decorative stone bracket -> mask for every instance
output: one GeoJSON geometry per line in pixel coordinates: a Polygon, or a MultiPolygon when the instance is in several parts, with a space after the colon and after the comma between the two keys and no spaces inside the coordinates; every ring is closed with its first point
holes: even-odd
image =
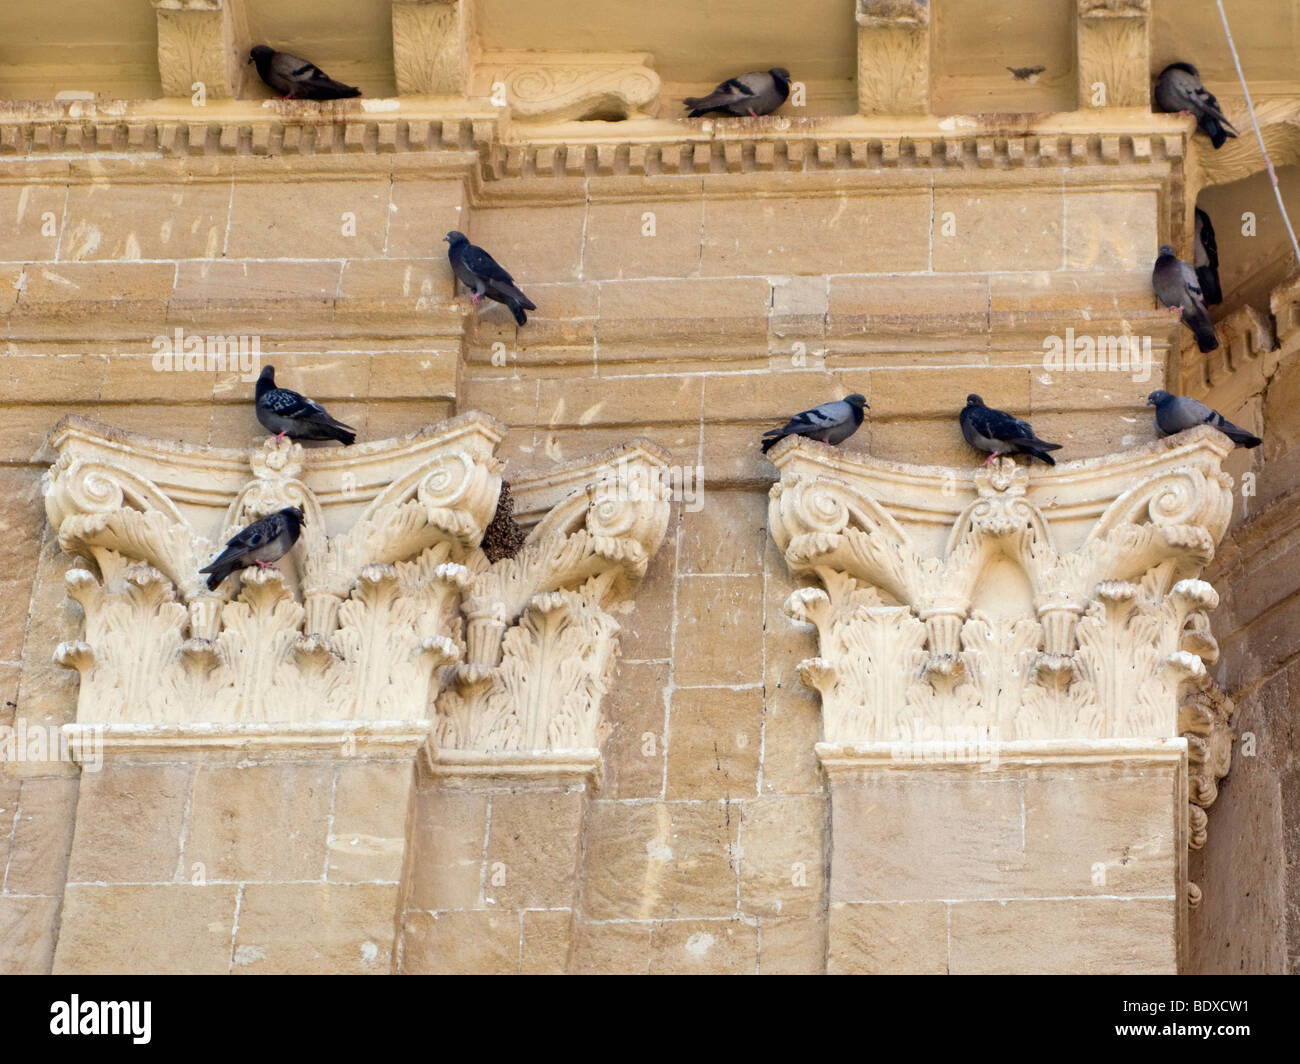
{"type": "Polygon", "coordinates": [[[857,0],[856,19],[858,26],[858,77],[859,113],[864,114],[925,114],[930,112],[931,49],[929,0],[857,0]]]}
{"type": "Polygon", "coordinates": [[[58,457],[45,478],[46,508],[64,550],[93,562],[96,570],[72,569],[68,592],[86,612],[85,637],[60,645],[56,659],[80,672],[79,724],[121,726],[125,745],[148,746],[158,734],[188,729],[212,747],[214,729],[264,744],[319,743],[342,722],[355,722],[367,736],[381,723],[406,722],[414,738],[430,730],[430,704],[439,679],[453,682],[439,704],[438,740],[465,751],[595,749],[601,699],[614,658],[617,625],[605,610],[631,596],[666,531],[668,508],[662,483],[663,456],[650,443],[632,443],[609,462],[588,463],[576,488],[570,471],[552,480],[566,489],[531,534],[519,557],[489,564],[479,545],[501,492],[501,466],[492,453],[504,430],[491,418],[472,412],[408,437],[309,452],[287,440],[270,439],[250,453],[164,444],[69,417],[52,434],[58,457]],[[307,514],[302,538],[275,570],[247,570],[209,592],[198,571],[230,535],[253,520],[292,504],[307,514]],[[220,536],[210,539],[199,532],[224,504],[220,536]]]}
{"type": "Polygon", "coordinates": [[[1078,0],[1077,29],[1078,107],[1084,109],[1091,107],[1147,107],[1150,99],[1150,0],[1078,0]]]}
{"type": "Polygon", "coordinates": [[[508,107],[512,120],[524,122],[558,122],[582,119],[620,120],[639,117],[652,117],[657,113],[661,83],[651,53],[587,53],[504,51],[488,53],[476,60],[473,77],[473,94],[493,98],[508,107]]]}
{"type": "Polygon", "coordinates": [[[158,64],[164,98],[191,97],[196,83],[201,83],[205,96],[215,99],[230,99],[237,95],[242,83],[245,51],[243,43],[248,37],[244,24],[242,5],[228,0],[152,0],[156,13],[158,41],[158,64]]]}
{"type": "Polygon", "coordinates": [[[916,739],[919,728],[975,727],[1002,740],[1177,737],[1181,695],[1206,684],[1205,660],[1218,656],[1205,613],[1219,601],[1213,587],[1197,579],[1226,529],[1231,510],[1230,479],[1219,467],[1231,444],[1211,429],[1199,429],[1117,456],[1070,463],[1032,478],[1008,458],[973,474],[875,461],[802,441],[774,449],[772,456],[783,477],[771,490],[770,531],[794,573],[820,583],[792,593],[785,609],[791,617],[817,626],[822,653],[800,665],[802,680],[823,694],[823,739],[829,744],[916,739]]]}

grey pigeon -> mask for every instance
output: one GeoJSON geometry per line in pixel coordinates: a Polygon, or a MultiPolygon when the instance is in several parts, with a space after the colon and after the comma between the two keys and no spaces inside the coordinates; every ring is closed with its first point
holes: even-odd
{"type": "Polygon", "coordinates": [[[1153,269],[1152,284],[1156,296],[1164,305],[1177,311],[1180,318],[1194,334],[1201,352],[1214,351],[1219,345],[1196,271],[1192,266],[1178,259],[1172,245],[1162,245],[1153,269]]]}
{"type": "Polygon", "coordinates": [[[713,112],[729,115],[754,117],[769,114],[785,103],[790,91],[790,73],[783,68],[777,67],[766,71],[750,72],[722,82],[706,97],[686,97],[682,103],[689,111],[688,117],[695,118],[713,112]]]}
{"type": "Polygon", "coordinates": [[[208,590],[215,590],[225,578],[234,572],[256,564],[260,568],[270,568],[291,549],[299,537],[305,519],[302,509],[296,506],[283,509],[252,523],[231,538],[220,556],[199,572],[210,574],[207,581],[208,590]]]}
{"type": "Polygon", "coordinates": [[[496,262],[485,250],[470,243],[463,233],[451,230],[444,239],[449,245],[448,257],[454,275],[471,290],[471,298],[476,305],[483,297],[505,304],[512,312],[518,325],[524,325],[528,319],[525,310],[537,310],[535,306],[515,284],[511,275],[496,262]]]}
{"type": "Polygon", "coordinates": [[[276,386],[273,365],[267,365],[262,370],[256,385],[256,414],[259,421],[269,432],[295,440],[337,440],[347,446],[355,442],[355,430],[332,417],[322,406],[297,392],[276,386]]]}
{"type": "Polygon", "coordinates": [[[962,432],[968,444],[991,453],[985,464],[1002,455],[1021,453],[1035,457],[1052,466],[1057,464],[1048,451],[1059,449],[1062,445],[1043,441],[1037,438],[1029,424],[1002,411],[985,406],[980,396],[971,393],[959,417],[962,432]]]}
{"type": "Polygon", "coordinates": [[[763,435],[762,452],[766,453],[781,440],[792,435],[802,436],[834,445],[841,443],[855,433],[864,420],[864,410],[868,408],[864,396],[855,393],[847,396],[842,400],[828,402],[794,416],[782,428],[770,430],[763,435]]]}
{"type": "Polygon", "coordinates": [[[256,64],[259,75],[268,86],[289,99],[306,99],[322,101],[362,96],[360,89],[334,80],[309,61],[259,44],[251,49],[248,62],[256,64]]]}
{"type": "Polygon", "coordinates": [[[1206,304],[1210,306],[1222,303],[1222,293],[1218,270],[1219,260],[1215,235],[1211,220],[1206,212],[1198,208],[1195,211],[1195,238],[1194,265],[1206,304]]]}
{"type": "Polygon", "coordinates": [[[1156,390],[1149,394],[1146,405],[1155,405],[1157,426],[1164,435],[1169,436],[1201,424],[1209,425],[1217,429],[1238,445],[1248,448],[1259,446],[1262,439],[1226,420],[1222,415],[1195,399],[1188,397],[1176,396],[1164,390],[1156,390]]]}
{"type": "Polygon", "coordinates": [[[1215,149],[1220,148],[1228,137],[1237,137],[1238,133],[1220,109],[1217,99],[1202,85],[1198,71],[1191,64],[1176,62],[1166,67],[1157,78],[1154,96],[1158,110],[1168,113],[1190,113],[1196,116],[1198,125],[1210,138],[1215,149]]]}

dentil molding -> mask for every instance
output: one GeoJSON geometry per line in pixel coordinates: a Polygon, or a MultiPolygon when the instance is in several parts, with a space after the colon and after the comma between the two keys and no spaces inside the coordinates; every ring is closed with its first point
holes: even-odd
{"type": "Polygon", "coordinates": [[[111,745],[155,757],[175,749],[321,749],[341,738],[346,748],[415,750],[433,731],[436,745],[477,755],[596,751],[601,703],[616,654],[618,625],[609,612],[628,604],[667,527],[663,453],[645,440],[520,484],[524,498],[551,497],[518,556],[489,563],[479,544],[496,510],[503,469],[493,453],[505,430],[485,414],[469,413],[403,438],[314,451],[274,437],[248,452],[165,443],[68,417],[51,434],[57,457],[44,479],[46,510],[63,550],[92,564],[67,573],[68,590],[85,613],[84,635],[59,646],[56,661],[81,673],[77,725],[109,730],[111,745]],[[255,519],[290,505],[302,506],[307,518],[300,541],[274,570],[247,569],[210,592],[198,572],[226,538],[255,519]]]}

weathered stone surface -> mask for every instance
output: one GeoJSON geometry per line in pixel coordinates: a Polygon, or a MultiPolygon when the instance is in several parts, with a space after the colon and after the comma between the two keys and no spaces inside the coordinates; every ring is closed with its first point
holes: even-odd
{"type": "Polygon", "coordinates": [[[243,891],[231,971],[236,974],[254,974],[267,971],[300,974],[346,973],[354,975],[391,973],[399,891],[397,885],[279,884],[249,884],[243,891]],[[291,922],[284,919],[288,913],[296,914],[291,922]]]}
{"type": "Polygon", "coordinates": [[[948,905],[935,901],[853,903],[837,902],[831,904],[829,915],[829,948],[827,960],[827,974],[948,974],[948,905]]]}
{"type": "Polygon", "coordinates": [[[172,882],[189,878],[191,869],[180,867],[181,842],[195,774],[189,766],[172,764],[158,765],[108,764],[98,772],[87,772],[82,775],[77,808],[77,831],[68,870],[68,882],[111,883],[172,882]]]}

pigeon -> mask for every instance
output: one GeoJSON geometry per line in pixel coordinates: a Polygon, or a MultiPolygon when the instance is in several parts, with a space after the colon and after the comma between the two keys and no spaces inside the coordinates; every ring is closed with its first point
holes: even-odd
{"type": "Polygon", "coordinates": [[[841,443],[855,433],[864,420],[864,410],[868,408],[864,396],[855,393],[847,396],[842,400],[828,402],[793,416],[782,428],[770,430],[763,435],[762,452],[766,453],[781,440],[792,435],[802,436],[834,445],[841,443]]]}
{"type": "Polygon", "coordinates": [[[1217,429],[1238,445],[1250,448],[1260,446],[1262,439],[1226,420],[1222,415],[1195,399],[1188,397],[1176,396],[1164,390],[1155,390],[1147,396],[1147,405],[1155,405],[1156,423],[1163,435],[1172,435],[1201,424],[1209,425],[1217,429]]]}
{"type": "Polygon", "coordinates": [[[1237,137],[1237,132],[1220,109],[1217,99],[1202,85],[1198,71],[1190,64],[1179,62],[1168,65],[1158,76],[1154,92],[1156,106],[1160,111],[1168,113],[1190,113],[1196,116],[1199,128],[1209,136],[1215,149],[1220,148],[1228,137],[1237,137]]]}
{"type": "Polygon", "coordinates": [[[330,100],[361,96],[361,89],[346,85],[331,78],[312,63],[284,52],[278,52],[264,45],[258,45],[251,49],[248,62],[256,64],[259,75],[265,83],[277,92],[290,99],[330,100]]]}
{"type": "Polygon", "coordinates": [[[1201,352],[1214,351],[1219,345],[1198,278],[1197,271],[1190,265],[1178,259],[1172,245],[1162,245],[1153,270],[1152,283],[1155,294],[1164,305],[1177,311],[1179,317],[1194,334],[1201,352]]]}
{"type": "Polygon", "coordinates": [[[1048,451],[1059,449],[1062,445],[1043,441],[1037,438],[1029,424],[1002,411],[987,407],[979,395],[970,394],[959,418],[962,432],[967,442],[978,449],[990,452],[986,465],[1001,455],[1023,453],[1035,457],[1052,466],[1057,464],[1048,451]]]}
{"type": "Polygon", "coordinates": [[[215,561],[199,571],[208,574],[207,587],[213,591],[233,572],[255,565],[261,568],[274,568],[273,563],[288,553],[299,537],[305,519],[301,507],[292,506],[269,515],[249,525],[229,540],[224,551],[215,561]]]}
{"type": "Polygon", "coordinates": [[[755,117],[769,114],[785,103],[790,91],[790,73],[783,68],[776,67],[766,71],[755,71],[721,82],[707,97],[686,97],[682,103],[689,111],[688,117],[695,118],[713,112],[729,115],[755,117]]]}
{"type": "Polygon", "coordinates": [[[316,402],[294,391],[276,386],[273,366],[268,364],[261,372],[256,385],[256,414],[259,421],[267,430],[279,437],[287,436],[294,440],[338,440],[346,446],[355,442],[355,430],[333,418],[316,402]]]}
{"type": "Polygon", "coordinates": [[[444,239],[449,244],[448,257],[454,275],[471,290],[471,298],[476,305],[483,297],[505,304],[512,312],[518,325],[523,326],[528,320],[524,310],[537,310],[535,306],[515,284],[511,275],[496,262],[485,250],[470,243],[463,233],[451,230],[444,239]]]}
{"type": "Polygon", "coordinates": [[[1195,240],[1194,263],[1199,283],[1207,306],[1222,304],[1222,293],[1218,270],[1219,262],[1215,233],[1209,215],[1198,207],[1195,211],[1195,240]]]}

